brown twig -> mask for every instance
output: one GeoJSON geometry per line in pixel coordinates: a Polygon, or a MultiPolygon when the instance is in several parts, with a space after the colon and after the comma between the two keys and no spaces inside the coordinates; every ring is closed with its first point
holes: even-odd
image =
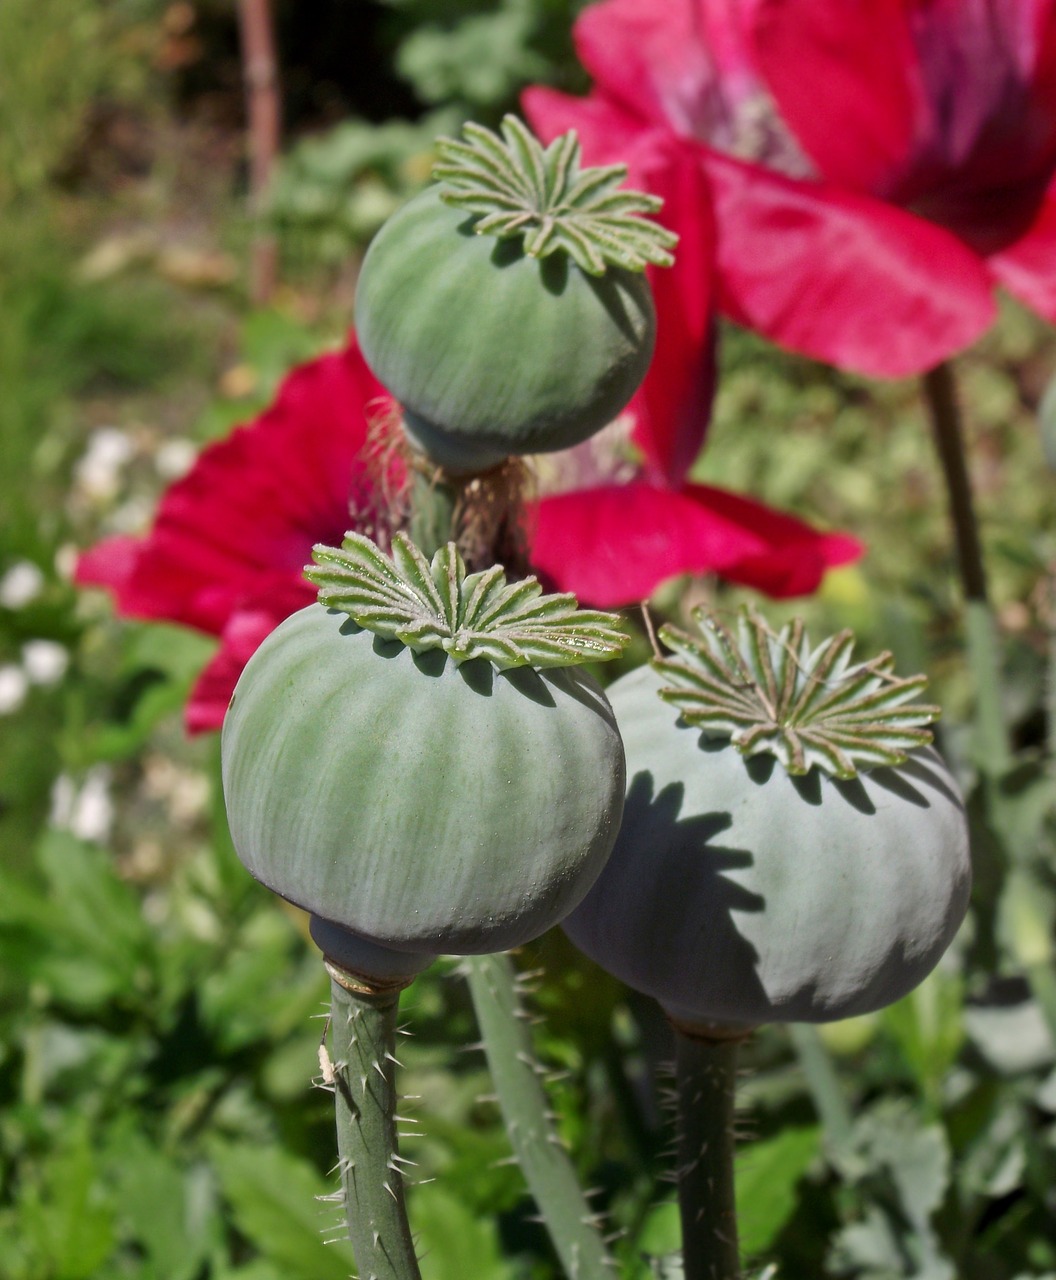
{"type": "MultiPolygon", "coordinates": [[[[278,153],[281,129],[281,101],[273,25],[268,0],[239,0],[238,6],[244,83],[247,102],[250,210],[255,220],[260,217],[278,153]]],[[[277,245],[274,237],[260,229],[259,222],[254,231],[251,249],[250,293],[254,304],[265,304],[273,294],[277,280],[277,245]]]]}

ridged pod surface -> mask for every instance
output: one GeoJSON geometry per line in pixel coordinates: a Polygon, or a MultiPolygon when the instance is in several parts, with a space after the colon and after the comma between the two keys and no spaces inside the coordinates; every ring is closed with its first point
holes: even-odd
{"type": "Polygon", "coordinates": [[[421,654],[360,629],[347,615],[314,603],[284,621],[257,650],[237,684],[222,735],[223,781],[231,832],[240,858],[255,877],[291,901],[381,947],[435,954],[505,950],[539,935],[567,914],[586,892],[609,854],[619,822],[624,784],[623,750],[609,705],[597,682],[577,668],[499,671],[481,658],[457,664],[439,648],[421,654]]]}
{"type": "Polygon", "coordinates": [[[611,858],[592,891],[562,926],[575,944],[603,967],[686,1021],[756,1024],[772,1021],[828,1021],[872,1011],[902,997],[935,966],[965,916],[971,884],[966,815],[956,784],[935,750],[917,750],[901,766],[873,768],[842,782],[815,769],[793,779],[771,755],[746,759],[726,740],[705,737],[657,694],[670,680],[645,666],[620,679],[607,690],[626,744],[628,788],[623,825],[611,858]]]}
{"type": "Polygon", "coordinates": [[[649,286],[643,274],[611,266],[601,277],[585,273],[563,253],[539,259],[525,255],[519,240],[474,234],[472,216],[443,202],[436,184],[413,199],[386,223],[368,249],[356,289],[356,329],[362,352],[373,372],[403,406],[409,432],[435,461],[453,471],[483,469],[510,455],[558,450],[579,443],[615,417],[629,401],[647,370],[654,346],[655,315],[649,286]]]}

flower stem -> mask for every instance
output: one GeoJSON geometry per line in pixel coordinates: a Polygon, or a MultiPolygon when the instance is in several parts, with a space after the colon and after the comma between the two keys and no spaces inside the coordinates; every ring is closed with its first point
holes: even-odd
{"type": "Polygon", "coordinates": [[[959,571],[966,603],[966,635],[968,658],[976,684],[975,751],[978,766],[991,776],[1001,775],[1011,763],[1011,749],[1001,707],[1000,661],[994,621],[989,605],[987,581],[966,459],[962,421],[951,364],[944,362],[924,374],[923,386],[945,482],[956,542],[959,571]]]}
{"type": "Polygon", "coordinates": [[[734,1112],[737,1053],[743,1030],[724,1036],[721,1028],[691,1028],[672,1019],[676,1038],[676,1084],[678,1104],[677,1171],[685,1280],[739,1280],[741,1275],[739,1255],[734,1180],[734,1112]]]}
{"type": "Polygon", "coordinates": [[[517,973],[508,955],[466,956],[464,966],[489,1066],[513,1149],[569,1280],[590,1280],[610,1273],[613,1266],[570,1161],[550,1121],[527,1018],[520,1002],[517,973]]]}
{"type": "Polygon", "coordinates": [[[829,1146],[836,1153],[849,1147],[852,1135],[853,1117],[828,1051],[814,1025],[793,1023],[788,1029],[818,1115],[821,1120],[829,1146]]]}
{"type": "Polygon", "coordinates": [[[396,1132],[395,1039],[400,983],[375,989],[328,963],[331,980],[332,1081],[335,1097],[340,1174],[354,1256],[360,1276],[374,1280],[421,1280],[407,1215],[396,1132]]]}

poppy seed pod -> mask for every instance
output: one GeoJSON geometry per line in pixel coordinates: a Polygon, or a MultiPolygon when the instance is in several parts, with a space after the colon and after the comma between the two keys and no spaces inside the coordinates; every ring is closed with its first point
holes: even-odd
{"type": "Polygon", "coordinates": [[[667,628],[661,634],[681,651],[682,661],[664,660],[617,680],[608,691],[626,745],[628,786],[623,825],[613,855],[592,891],[562,926],[576,945],[610,972],[656,999],[680,1022],[755,1025],[770,1021],[827,1021],[872,1011],[904,996],[930,972],[952,940],[968,906],[970,870],[966,817],[956,783],[918,725],[938,709],[905,705],[922,681],[891,677],[888,654],[874,662],[849,666],[849,632],[812,651],[798,623],[776,635],[748,616],[737,639],[712,619],[704,623],[705,643],[667,628]]]}
{"type": "Polygon", "coordinates": [[[587,657],[613,656],[623,642],[608,616],[577,610],[569,597],[543,597],[534,579],[508,586],[499,568],[467,576],[452,545],[438,552],[430,565],[406,537],[396,538],[393,562],[366,538],[350,533],[342,549],[316,548],[320,600],[281,623],[250,660],[235,690],[222,733],[223,782],[231,831],[240,858],[254,876],[284,897],[371,945],[413,955],[408,972],[420,967],[419,956],[502,950],[534,938],[559,920],[583,897],[609,854],[623,808],[623,746],[601,686],[575,665],[587,657]]]}
{"type": "Polygon", "coordinates": [[[355,329],[370,369],[402,404],[407,433],[437,463],[452,472],[485,470],[509,455],[557,450],[577,444],[612,420],[629,401],[648,369],[654,346],[655,318],[651,293],[643,272],[647,263],[669,263],[673,235],[639,215],[657,210],[658,199],[614,188],[626,171],[621,166],[580,170],[575,134],[564,135],[545,151],[520,122],[510,115],[503,123],[503,139],[476,125],[466,126],[466,143],[442,139],[435,183],[398,211],[372,240],[357,283],[355,329]]]}

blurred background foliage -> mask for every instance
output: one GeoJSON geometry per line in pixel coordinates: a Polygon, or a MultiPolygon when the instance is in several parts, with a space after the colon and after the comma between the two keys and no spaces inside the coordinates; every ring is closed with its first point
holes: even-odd
{"type": "MultiPolygon", "coordinates": [[[[142,530],[163,487],[189,465],[197,448],[262,407],[286,369],[339,339],[349,324],[356,264],[372,231],[428,174],[431,138],[472,116],[493,124],[528,81],[582,87],[570,44],[571,0],[327,0],[275,2],[287,143],[264,217],[280,242],[282,284],[267,309],[247,303],[246,150],[237,24],[227,0],[5,0],[0,7],[0,1142],[0,1280],[339,1280],[352,1268],[332,1207],[312,1198],[333,1189],[330,1097],[312,1088],[328,983],[299,918],[248,879],[232,855],[218,793],[216,740],[184,737],[179,710],[212,642],[178,628],[117,623],[107,600],[69,585],[75,551],[106,532],[142,530]]],[[[745,1250],[780,1276],[1009,1280],[1056,1276],[1056,1022],[1035,996],[1052,990],[1052,921],[1055,898],[1051,724],[1056,503],[1038,428],[1037,406],[1056,365],[1052,332],[1010,304],[994,333],[960,361],[977,493],[1006,657],[1006,702],[1020,761],[976,832],[979,881],[974,916],[948,959],[918,992],[888,1011],[823,1031],[854,1126],[836,1136],[785,1030],[764,1028],[747,1051],[740,1189],[745,1250]],[[1031,867],[1032,931],[1021,926],[1019,866],[1031,867]]],[[[893,647],[904,669],[927,669],[946,714],[943,741],[971,785],[962,729],[971,703],[943,493],[914,384],[872,385],[786,355],[727,327],[717,411],[697,474],[859,535],[869,554],[796,608],[816,631],[850,624],[866,649],[893,647]]],[[[551,934],[520,959],[546,971],[536,994],[540,1056],[564,1075],[551,1089],[559,1127],[614,1230],[625,1276],[649,1275],[644,1258],[677,1248],[677,1223],[663,1169],[671,1132],[662,1099],[669,1040],[656,1015],[551,934]]],[[[421,1127],[411,1211],[430,1280],[543,1280],[558,1273],[492,1102],[469,1003],[454,968],[439,964],[409,992],[403,1083],[421,1127]]],[[[710,581],[668,587],[656,608],[673,614],[702,597],[732,608],[744,594],[710,581]]]]}

